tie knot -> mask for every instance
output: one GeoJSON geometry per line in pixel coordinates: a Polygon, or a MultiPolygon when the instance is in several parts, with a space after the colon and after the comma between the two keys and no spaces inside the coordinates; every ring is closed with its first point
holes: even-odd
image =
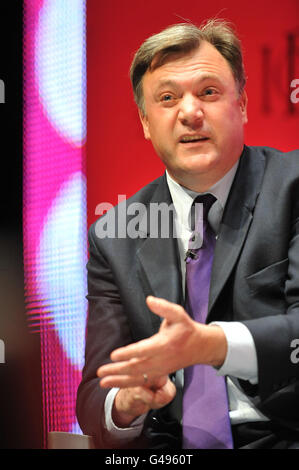
{"type": "Polygon", "coordinates": [[[206,220],[210,209],[216,200],[216,197],[213,195],[209,193],[210,194],[206,194],[200,195],[198,196],[194,199],[193,204],[197,204],[198,203],[203,205],[203,219],[206,220]]]}
{"type": "Polygon", "coordinates": [[[211,194],[203,194],[205,195],[200,195],[195,198],[192,204],[191,211],[190,216],[191,214],[191,231],[198,231],[198,225],[203,221],[207,221],[207,217],[210,209],[216,200],[215,196],[211,194]]]}

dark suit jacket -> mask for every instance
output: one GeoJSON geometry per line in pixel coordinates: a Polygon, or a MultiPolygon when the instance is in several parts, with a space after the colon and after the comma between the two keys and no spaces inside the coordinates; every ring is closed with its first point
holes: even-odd
{"type": "MultiPolygon", "coordinates": [[[[218,320],[243,322],[249,329],[254,339],[258,361],[258,386],[251,386],[245,381],[236,381],[263,413],[281,428],[299,432],[299,365],[291,362],[291,341],[299,337],[299,151],[284,153],[268,148],[245,146],[224,212],[216,245],[212,275],[207,323],[218,320]]],[[[121,446],[106,439],[102,429],[103,405],[107,391],[99,388],[96,370],[102,364],[108,362],[111,351],[117,347],[151,336],[159,329],[160,319],[150,312],[145,303],[146,296],[150,294],[183,304],[177,242],[174,238],[151,238],[142,233],[142,238],[113,238],[99,239],[96,235],[96,223],[89,231],[90,257],[88,264],[89,308],[86,348],[86,360],[77,400],[77,416],[83,432],[94,436],[99,446],[105,448],[121,446]]],[[[142,437],[128,447],[179,447],[181,396],[179,392],[173,403],[164,409],[149,413],[142,437]]],[[[150,203],[172,202],[164,175],[142,189],[125,203],[141,202],[148,207],[150,203]]],[[[124,207],[118,206],[112,214],[117,219],[118,212],[124,207]]]]}

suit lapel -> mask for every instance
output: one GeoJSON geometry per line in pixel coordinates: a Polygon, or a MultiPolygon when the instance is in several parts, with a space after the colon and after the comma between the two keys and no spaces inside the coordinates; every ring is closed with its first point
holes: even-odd
{"type": "MultiPolygon", "coordinates": [[[[265,161],[263,155],[259,150],[245,146],[223,215],[215,250],[211,281],[209,308],[207,322],[211,321],[210,314],[237,261],[245,241],[252,220],[254,208],[258,197],[264,172],[265,161]]],[[[145,295],[152,295],[163,298],[178,304],[183,304],[180,265],[177,241],[173,236],[172,221],[170,217],[169,238],[157,238],[150,236],[149,229],[137,253],[137,270],[144,289],[145,295]]],[[[156,204],[167,203],[169,206],[172,202],[166,180],[165,174],[160,180],[149,203],[156,204]]],[[[159,328],[159,318],[154,314],[152,319],[155,326],[159,328]]],[[[147,227],[149,227],[150,204],[147,207],[147,227]]]]}
{"type": "Polygon", "coordinates": [[[265,163],[263,156],[258,150],[251,148],[245,146],[224,212],[216,245],[211,280],[209,307],[209,311],[207,322],[211,321],[210,314],[220,293],[228,279],[236,263],[241,251],[247,235],[252,220],[254,208],[258,197],[263,176],[265,163]]]}
{"type": "MultiPolygon", "coordinates": [[[[163,298],[175,303],[182,303],[182,284],[179,257],[177,242],[173,235],[173,212],[170,212],[169,223],[168,228],[163,221],[164,235],[167,227],[169,230],[169,236],[164,238],[159,237],[155,237],[155,223],[153,226],[153,220],[149,221],[150,215],[150,204],[153,207],[162,203],[166,206],[170,206],[172,202],[165,175],[161,179],[151,200],[147,207],[147,211],[145,217],[147,217],[147,235],[137,253],[137,269],[145,294],[163,298]],[[154,233],[150,232],[154,227],[154,233]]],[[[160,318],[153,314],[152,320],[156,328],[160,326],[160,318]]],[[[158,230],[161,230],[161,220],[158,224],[158,230]]],[[[141,226],[144,226],[144,222],[141,222],[141,226]]]]}

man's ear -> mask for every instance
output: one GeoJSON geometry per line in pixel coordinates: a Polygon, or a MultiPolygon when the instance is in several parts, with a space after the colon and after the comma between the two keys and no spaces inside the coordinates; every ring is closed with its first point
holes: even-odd
{"type": "Polygon", "coordinates": [[[150,140],[151,137],[150,136],[148,119],[145,113],[139,108],[138,109],[139,117],[143,128],[144,134],[145,139],[150,140]]]}
{"type": "Polygon", "coordinates": [[[243,118],[243,124],[246,124],[248,121],[247,111],[248,99],[247,94],[245,90],[243,90],[242,94],[241,94],[239,99],[240,107],[243,118]]]}

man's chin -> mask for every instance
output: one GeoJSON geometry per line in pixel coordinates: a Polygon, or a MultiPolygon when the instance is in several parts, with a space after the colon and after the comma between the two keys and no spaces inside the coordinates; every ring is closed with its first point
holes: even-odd
{"type": "Polygon", "coordinates": [[[192,154],[186,155],[184,155],[183,160],[184,161],[183,166],[184,166],[186,171],[195,172],[205,172],[209,170],[210,168],[214,166],[217,159],[215,154],[213,154],[210,152],[197,152],[192,154]]]}

